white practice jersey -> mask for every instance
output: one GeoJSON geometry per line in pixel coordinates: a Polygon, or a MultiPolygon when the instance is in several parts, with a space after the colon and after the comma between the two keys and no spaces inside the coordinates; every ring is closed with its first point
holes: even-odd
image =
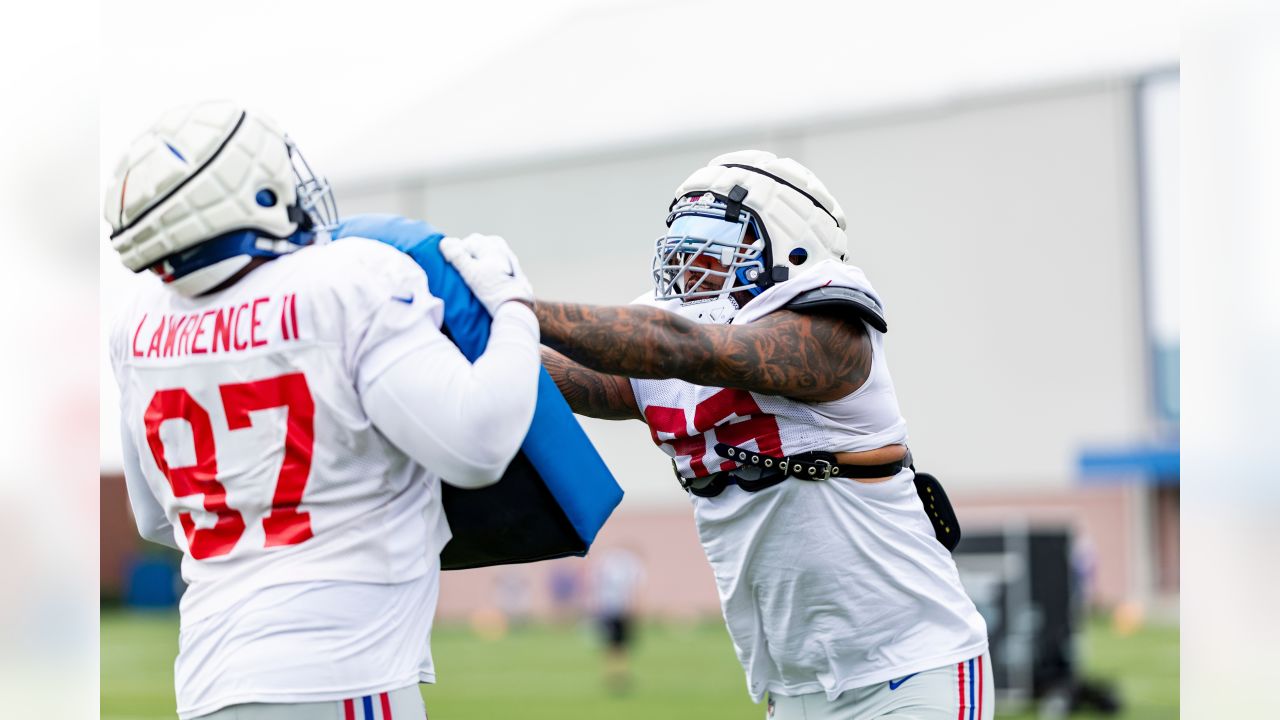
{"type": "MultiPolygon", "coordinates": [[[[691,496],[700,539],[714,572],[726,621],[754,701],[771,691],[786,696],[824,691],[832,700],[843,691],[974,658],[988,648],[985,623],[961,585],[953,559],[937,539],[914,488],[912,471],[906,468],[890,480],[873,484],[842,478],[816,482],[789,480],[752,494],[732,485],[717,497],[691,496]]],[[[874,353],[869,378],[856,392],[835,401],[807,403],[742,390],[705,387],[678,380],[631,380],[635,397],[655,440],[683,477],[698,477],[737,466],[713,451],[719,441],[777,457],[812,451],[854,452],[907,443],[906,424],[899,411],[884,352],[884,334],[867,327],[874,353]]],[[[879,299],[860,269],[826,260],[805,274],[766,290],[739,311],[732,324],[747,324],[780,308],[800,293],[826,285],[857,288],[879,299]]]]}
{"type": "Polygon", "coordinates": [[[125,464],[131,499],[143,535],[183,550],[182,575],[189,586],[182,598],[180,651],[175,670],[179,713],[184,719],[240,702],[308,702],[362,695],[435,679],[428,641],[438,591],[439,553],[451,535],[440,503],[441,479],[389,442],[370,422],[360,393],[398,360],[441,338],[442,303],[428,292],[424,272],[405,255],[382,243],[356,238],[302,249],[262,265],[230,288],[198,298],[186,298],[158,284],[142,293],[121,317],[111,337],[112,358],[121,393],[125,464]]]}

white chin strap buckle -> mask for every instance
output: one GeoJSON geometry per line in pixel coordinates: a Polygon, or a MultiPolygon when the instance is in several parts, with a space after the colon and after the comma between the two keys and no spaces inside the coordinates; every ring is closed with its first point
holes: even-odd
{"type": "Polygon", "coordinates": [[[738,304],[730,297],[718,297],[682,305],[673,309],[676,313],[696,323],[709,324],[729,324],[739,308],[738,304]]]}

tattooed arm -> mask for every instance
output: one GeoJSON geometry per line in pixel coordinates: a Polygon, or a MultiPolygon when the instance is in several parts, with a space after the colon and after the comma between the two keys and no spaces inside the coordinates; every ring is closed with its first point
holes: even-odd
{"type": "Polygon", "coordinates": [[[603,373],[638,378],[676,378],[704,386],[739,388],[770,395],[780,395],[807,401],[827,401],[842,398],[863,385],[871,369],[871,343],[862,324],[822,315],[807,315],[781,309],[747,325],[701,325],[664,310],[639,305],[610,307],[540,301],[535,305],[543,342],[584,366],[603,373]]]}
{"type": "Polygon", "coordinates": [[[629,380],[624,377],[602,373],[584,367],[552,349],[544,346],[542,350],[542,362],[573,411],[579,414],[597,418],[618,420],[631,419],[642,419],[629,380]]]}

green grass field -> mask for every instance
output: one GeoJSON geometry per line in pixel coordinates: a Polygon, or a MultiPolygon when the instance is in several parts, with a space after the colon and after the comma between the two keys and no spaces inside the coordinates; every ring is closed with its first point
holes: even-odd
{"type": "MultiPolygon", "coordinates": [[[[763,706],[755,706],[747,699],[744,678],[722,624],[709,622],[690,626],[654,625],[641,626],[633,662],[635,682],[628,694],[609,694],[603,683],[600,648],[586,628],[522,627],[497,640],[483,640],[464,627],[442,625],[432,637],[440,684],[422,690],[432,720],[578,719],[645,720],[722,720],[764,717],[763,706]]],[[[177,616],[103,611],[101,623],[101,708],[103,720],[146,720],[175,717],[171,665],[176,652],[177,616]]],[[[1162,720],[1178,717],[1178,629],[1151,626],[1129,637],[1117,637],[1104,622],[1090,623],[1082,648],[1089,676],[1116,679],[1126,704],[1125,720],[1162,720]]],[[[1032,720],[1034,713],[998,715],[1001,719],[1032,720]]]]}

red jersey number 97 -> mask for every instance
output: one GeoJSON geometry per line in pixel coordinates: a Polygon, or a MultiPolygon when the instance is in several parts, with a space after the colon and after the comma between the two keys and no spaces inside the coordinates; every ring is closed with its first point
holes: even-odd
{"type": "MultiPolygon", "coordinates": [[[[206,559],[230,553],[246,529],[241,513],[228,505],[226,488],[219,482],[216,448],[209,413],[184,388],[157,390],[143,415],[147,442],[155,462],[168,481],[176,497],[203,495],[203,507],[217,518],[210,528],[197,528],[190,513],[182,512],[179,516],[193,559],[206,559]],[[190,424],[194,446],[195,464],[182,467],[170,467],[166,460],[160,429],[162,422],[179,418],[190,424]]],[[[299,372],[257,381],[220,385],[219,390],[229,429],[243,429],[252,426],[251,412],[278,407],[287,407],[284,457],[277,480],[270,513],[263,518],[266,547],[298,544],[312,537],[310,514],[298,510],[310,473],[314,440],[314,402],[304,375],[299,372]]]]}

